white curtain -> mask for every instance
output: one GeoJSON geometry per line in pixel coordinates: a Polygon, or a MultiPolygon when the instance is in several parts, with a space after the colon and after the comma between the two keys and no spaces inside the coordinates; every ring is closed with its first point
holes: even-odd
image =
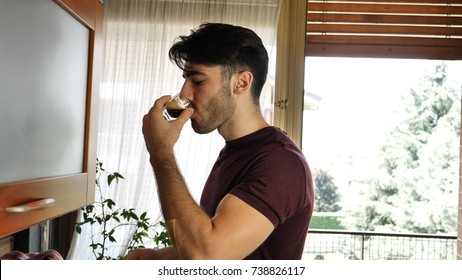
{"type": "MultiPolygon", "coordinates": [[[[157,98],[163,95],[176,93],[181,89],[182,81],[181,72],[168,58],[168,50],[178,36],[187,34],[204,22],[222,22],[249,27],[259,34],[268,50],[271,58],[275,58],[276,29],[280,0],[105,0],[104,34],[104,66],[100,97],[98,147],[97,156],[108,171],[118,171],[126,178],[116,187],[110,189],[105,195],[114,199],[117,205],[134,208],[140,213],[147,210],[153,220],[161,217],[154,176],[150,165],[141,130],[141,119],[157,98]]],[[[216,132],[206,135],[196,135],[187,122],[174,149],[183,175],[194,198],[198,201],[200,196],[202,187],[224,141],[216,132]]],[[[90,231],[87,226],[80,235],[75,234],[67,259],[93,259],[90,244],[90,231]]],[[[262,96],[262,108],[269,121],[272,116],[272,87],[271,79],[262,96]]],[[[110,255],[115,256],[123,253],[130,234],[129,230],[117,236],[118,244],[110,249],[110,255]]],[[[270,77],[274,77],[274,66],[270,65],[270,77]]]]}

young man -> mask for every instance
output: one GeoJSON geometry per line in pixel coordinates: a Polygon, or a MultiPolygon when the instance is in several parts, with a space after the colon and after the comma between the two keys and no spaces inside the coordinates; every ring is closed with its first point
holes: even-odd
{"type": "Polygon", "coordinates": [[[188,36],[183,36],[170,48],[169,57],[182,69],[185,81],[180,93],[191,102],[192,108],[185,109],[175,121],[166,121],[161,112],[171,97],[165,96],[158,99],[143,120],[143,133],[156,178],[162,210],[173,246],[159,250],[143,249],[132,251],[125,259],[301,259],[313,207],[313,188],[310,170],[302,153],[283,131],[266,123],[260,112],[259,99],[268,72],[268,55],[259,37],[251,30],[237,26],[210,23],[202,25],[188,36]],[[227,142],[218,158],[205,185],[199,206],[192,198],[176,163],[173,148],[180,135],[181,129],[189,119],[196,133],[208,133],[216,129],[227,142]]]}

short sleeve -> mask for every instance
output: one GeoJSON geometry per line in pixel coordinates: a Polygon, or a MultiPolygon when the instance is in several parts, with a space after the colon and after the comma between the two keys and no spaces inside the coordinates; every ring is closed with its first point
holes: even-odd
{"type": "Polygon", "coordinates": [[[280,148],[280,149],[269,151],[256,158],[244,176],[244,179],[230,192],[254,208],[265,216],[276,226],[283,223],[289,217],[301,209],[305,207],[308,202],[307,197],[308,180],[312,180],[305,160],[298,154],[290,150],[280,148]]]}

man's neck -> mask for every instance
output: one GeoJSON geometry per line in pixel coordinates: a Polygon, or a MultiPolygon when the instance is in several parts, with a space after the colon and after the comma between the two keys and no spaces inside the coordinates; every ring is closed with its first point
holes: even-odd
{"type": "Polygon", "coordinates": [[[227,141],[234,140],[242,137],[264,128],[270,126],[264,119],[260,114],[243,114],[237,115],[217,129],[218,131],[223,138],[227,141]]]}

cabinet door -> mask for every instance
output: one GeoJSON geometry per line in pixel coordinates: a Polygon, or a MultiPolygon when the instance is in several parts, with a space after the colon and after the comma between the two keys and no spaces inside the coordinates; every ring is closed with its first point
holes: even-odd
{"type": "Polygon", "coordinates": [[[0,37],[5,38],[0,41],[0,122],[0,238],[92,203],[94,196],[97,126],[97,109],[100,79],[102,68],[102,29],[103,7],[99,0],[3,0],[0,4],[0,37]]]}

